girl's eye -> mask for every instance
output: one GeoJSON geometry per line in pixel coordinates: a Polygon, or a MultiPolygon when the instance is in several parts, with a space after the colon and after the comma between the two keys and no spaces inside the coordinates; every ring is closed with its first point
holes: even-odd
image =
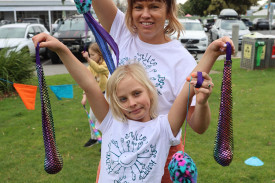
{"type": "Polygon", "coordinates": [[[119,101],[122,103],[126,102],[127,98],[126,100],[126,97],[123,97],[119,98],[119,101]]]}
{"type": "Polygon", "coordinates": [[[138,96],[142,93],[140,91],[136,91],[134,94],[136,96],[138,96]]]}

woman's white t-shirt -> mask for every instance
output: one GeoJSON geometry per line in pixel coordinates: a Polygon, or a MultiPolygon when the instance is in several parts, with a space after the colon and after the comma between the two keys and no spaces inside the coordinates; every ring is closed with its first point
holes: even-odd
{"type": "MultiPolygon", "coordinates": [[[[140,40],[138,36],[131,33],[126,26],[124,19],[125,15],[119,9],[111,27],[110,34],[113,38],[117,44],[119,48],[119,65],[123,65],[128,63],[133,60],[137,61],[143,65],[147,72],[151,80],[155,85],[157,89],[159,98],[159,114],[168,114],[169,111],[174,101],[178,95],[182,88],[185,82],[188,75],[190,74],[197,64],[193,57],[182,45],[178,40],[173,40],[167,43],[161,44],[149,44],[144,42],[140,40]]],[[[196,104],[194,101],[195,97],[193,97],[192,105],[196,104]]],[[[113,54],[113,61],[117,60],[113,54]]]]}

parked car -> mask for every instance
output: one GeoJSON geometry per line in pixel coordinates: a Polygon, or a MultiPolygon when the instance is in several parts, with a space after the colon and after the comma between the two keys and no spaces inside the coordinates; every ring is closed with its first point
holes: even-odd
{"type": "Polygon", "coordinates": [[[273,19],[272,22],[271,28],[274,29],[275,29],[275,19],[273,19]]]}
{"type": "Polygon", "coordinates": [[[0,22],[0,26],[8,24],[9,24],[13,23],[9,20],[1,20],[0,22]]]}
{"type": "Polygon", "coordinates": [[[251,33],[248,28],[244,23],[244,22],[240,20],[238,15],[236,11],[232,9],[225,9],[223,10],[222,10],[219,17],[216,21],[214,25],[212,27],[210,31],[210,40],[213,41],[220,38],[224,36],[230,36],[228,37],[232,38],[232,27],[234,24],[238,24],[239,26],[239,40],[238,42],[240,46],[242,43],[243,36],[251,33]]]}
{"type": "Polygon", "coordinates": [[[250,30],[254,29],[253,28],[253,23],[249,20],[251,19],[245,18],[241,18],[241,19],[248,28],[250,30]]]}
{"type": "Polygon", "coordinates": [[[43,19],[39,18],[22,18],[21,21],[21,23],[27,23],[36,24],[40,24],[44,25],[47,29],[48,31],[49,29],[48,25],[43,19]]]}
{"type": "Polygon", "coordinates": [[[208,19],[204,19],[204,26],[207,30],[206,29],[207,33],[212,27],[215,22],[216,19],[212,18],[206,18],[208,19]]]}
{"type": "Polygon", "coordinates": [[[269,20],[261,18],[255,18],[253,21],[253,30],[261,30],[259,29],[263,30],[264,29],[269,30],[269,20]]]}
{"type": "Polygon", "coordinates": [[[62,25],[64,21],[63,18],[58,18],[52,25],[52,32],[53,34],[58,30],[61,25],[61,23],[62,25]]]}
{"type": "MultiPolygon", "coordinates": [[[[86,29],[85,25],[86,23],[84,18],[83,15],[75,15],[63,21],[58,29],[52,36],[56,38],[64,44],[70,49],[72,53],[82,61],[85,61],[82,56],[81,52],[86,48],[87,48],[90,43],[95,42],[95,38],[89,28],[86,29]]],[[[50,52],[50,57],[53,64],[58,63],[60,63],[59,57],[54,52],[50,52]]]]}
{"type": "MultiPolygon", "coordinates": [[[[45,27],[41,24],[40,24],[19,23],[15,24],[9,24],[1,26],[0,29],[1,34],[0,35],[0,49],[7,48],[11,51],[19,51],[25,48],[27,48],[30,54],[30,55],[34,56],[35,54],[35,48],[33,43],[32,38],[35,35],[43,32],[49,34],[49,33],[45,27]]],[[[48,52],[46,48],[40,48],[40,53],[43,57],[47,58],[48,56],[48,52]]]]}
{"type": "MultiPolygon", "coordinates": [[[[183,19],[179,22],[183,25],[184,29],[183,34],[181,34],[179,38],[180,42],[184,45],[186,49],[192,52],[195,51],[200,52],[204,52],[206,49],[208,45],[208,36],[207,36],[203,27],[199,20],[183,19]]],[[[172,39],[176,39],[176,35],[174,35],[173,34],[172,39]]]]}

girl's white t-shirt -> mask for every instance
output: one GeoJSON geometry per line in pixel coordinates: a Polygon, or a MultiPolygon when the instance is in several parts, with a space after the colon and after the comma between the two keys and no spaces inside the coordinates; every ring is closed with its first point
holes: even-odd
{"type": "Polygon", "coordinates": [[[101,165],[99,183],[120,182],[127,182],[131,183],[144,182],[153,183],[161,182],[161,179],[164,173],[164,167],[166,162],[170,147],[180,143],[181,133],[181,129],[175,138],[173,134],[168,119],[168,115],[161,115],[155,119],[147,122],[141,122],[130,120],[126,122],[121,122],[114,119],[110,110],[102,122],[102,124],[96,123],[96,128],[102,132],[101,159],[101,165]]]}
{"type": "MultiPolygon", "coordinates": [[[[134,35],[130,32],[126,26],[124,19],[125,15],[119,9],[113,23],[109,34],[113,37],[119,48],[119,65],[123,65],[128,63],[133,60],[137,61],[143,65],[147,72],[151,80],[155,85],[157,89],[159,98],[159,111],[158,109],[159,114],[168,114],[169,111],[174,101],[178,95],[182,88],[185,82],[188,75],[190,74],[197,64],[193,57],[182,45],[178,40],[173,40],[167,43],[161,44],[149,44],[144,42],[139,39],[138,35],[134,35]]],[[[191,105],[195,105],[195,95],[193,101],[191,105]]],[[[113,60],[116,61],[115,55],[113,53],[113,60]]]]}

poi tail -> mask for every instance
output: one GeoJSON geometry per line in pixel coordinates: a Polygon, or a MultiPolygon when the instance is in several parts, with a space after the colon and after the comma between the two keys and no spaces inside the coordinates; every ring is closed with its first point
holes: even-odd
{"type": "MultiPolygon", "coordinates": [[[[187,108],[185,124],[185,128],[183,144],[183,150],[175,153],[169,163],[168,168],[170,174],[170,178],[173,182],[178,183],[196,183],[198,174],[196,165],[195,164],[191,157],[185,152],[186,128],[187,130],[187,117],[189,108],[190,88],[190,81],[189,84],[189,88],[188,95],[187,108]]],[[[197,85],[196,83],[196,88],[200,88],[202,84],[204,79],[201,72],[197,72],[198,76],[197,85]]],[[[192,76],[190,80],[191,82],[192,78],[192,76]]]]}
{"type": "Polygon", "coordinates": [[[220,105],[219,118],[216,137],[214,145],[214,157],[217,162],[218,163],[223,166],[229,166],[233,158],[233,134],[232,111],[232,101],[231,78],[231,70],[232,66],[231,53],[231,46],[227,41],[226,58],[224,64],[223,77],[221,89],[221,98],[220,105]]]}
{"type": "Polygon", "coordinates": [[[42,127],[45,150],[45,153],[44,168],[47,173],[52,174],[56,174],[62,169],[63,165],[63,161],[61,156],[58,150],[55,138],[55,134],[54,125],[50,102],[48,93],[47,86],[44,76],[43,68],[40,62],[39,51],[39,42],[36,48],[36,67],[40,92],[41,105],[42,121],[42,127]]]}
{"type": "Polygon", "coordinates": [[[102,141],[102,138],[99,132],[95,127],[95,124],[92,120],[84,104],[83,106],[88,117],[89,122],[93,130],[93,131],[95,134],[99,143],[103,142],[102,141]]]}
{"type": "Polygon", "coordinates": [[[78,13],[83,14],[87,24],[93,33],[99,46],[110,73],[112,74],[115,70],[115,66],[109,48],[107,44],[108,43],[111,48],[114,52],[116,56],[117,65],[118,65],[119,59],[119,50],[117,45],[113,39],[105,29],[95,20],[90,12],[91,4],[91,0],[74,0],[78,13]]]}

